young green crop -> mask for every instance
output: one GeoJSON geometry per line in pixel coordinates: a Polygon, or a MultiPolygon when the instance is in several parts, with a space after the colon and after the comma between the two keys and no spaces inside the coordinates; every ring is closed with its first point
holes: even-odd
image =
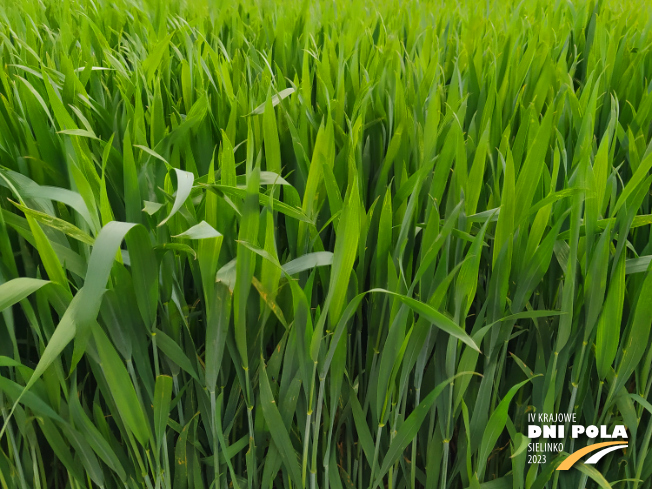
{"type": "Polygon", "coordinates": [[[206,2],[46,0],[5,2],[0,8],[0,279],[0,488],[242,489],[247,488],[371,489],[458,488],[489,489],[652,488],[652,265],[650,190],[652,182],[652,12],[646,2],[486,2],[479,6],[453,2],[253,1],[213,5],[206,2]],[[580,444],[567,437],[563,451],[540,464],[528,463],[527,413],[575,413],[579,424],[627,425],[629,447],[609,454],[597,466],[578,464],[567,473],[554,470],[580,444]]]}

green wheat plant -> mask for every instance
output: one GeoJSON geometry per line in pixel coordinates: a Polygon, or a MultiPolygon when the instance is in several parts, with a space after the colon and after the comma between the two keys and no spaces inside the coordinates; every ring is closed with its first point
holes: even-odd
{"type": "Polygon", "coordinates": [[[652,489],[652,211],[652,7],[642,0],[441,2],[264,0],[223,2],[146,0],[6,0],[0,6],[0,478],[1,489],[248,489],[519,489],[652,489]],[[566,473],[555,469],[567,455],[592,441],[564,438],[564,451],[530,464],[526,427],[531,413],[574,413],[579,425],[627,426],[628,449],[613,451],[596,466],[579,463],[566,473]]]}

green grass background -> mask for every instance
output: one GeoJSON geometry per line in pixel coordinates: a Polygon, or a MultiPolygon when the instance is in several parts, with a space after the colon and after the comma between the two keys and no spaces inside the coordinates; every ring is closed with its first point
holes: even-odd
{"type": "Polygon", "coordinates": [[[361,2],[344,0],[207,2],[102,0],[18,0],[0,5],[0,364],[0,486],[4,488],[319,488],[648,489],[652,486],[651,323],[652,13],[644,1],[361,2]],[[530,413],[575,412],[579,424],[627,425],[629,445],[592,466],[579,463],[569,472],[554,471],[566,454],[592,441],[564,439],[564,454],[547,453],[546,464],[528,464],[526,415],[530,413]]]}

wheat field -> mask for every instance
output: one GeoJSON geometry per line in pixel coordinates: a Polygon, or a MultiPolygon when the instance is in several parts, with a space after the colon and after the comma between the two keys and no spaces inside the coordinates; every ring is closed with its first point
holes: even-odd
{"type": "Polygon", "coordinates": [[[292,489],[652,489],[652,267],[651,214],[652,154],[652,10],[644,1],[444,1],[262,0],[225,2],[144,0],[5,0],[0,6],[0,421],[0,488],[292,489]],[[627,426],[628,448],[609,453],[598,465],[580,463],[565,472],[555,470],[568,454],[591,440],[564,438],[564,449],[532,464],[526,426],[532,413],[573,413],[581,425],[627,426]]]}

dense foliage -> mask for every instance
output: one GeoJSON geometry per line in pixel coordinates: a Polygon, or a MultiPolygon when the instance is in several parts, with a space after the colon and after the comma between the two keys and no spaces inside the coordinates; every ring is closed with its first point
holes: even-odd
{"type": "Polygon", "coordinates": [[[307,1],[169,2],[162,0],[17,0],[0,6],[0,311],[0,488],[333,488],[651,488],[652,285],[650,225],[652,149],[652,14],[645,2],[409,2],[307,1]],[[548,453],[545,463],[528,464],[527,413],[575,413],[579,424],[627,425],[629,448],[612,452],[596,466],[579,463],[569,472],[554,471],[566,454],[593,441],[564,439],[564,453],[548,453]]]}

